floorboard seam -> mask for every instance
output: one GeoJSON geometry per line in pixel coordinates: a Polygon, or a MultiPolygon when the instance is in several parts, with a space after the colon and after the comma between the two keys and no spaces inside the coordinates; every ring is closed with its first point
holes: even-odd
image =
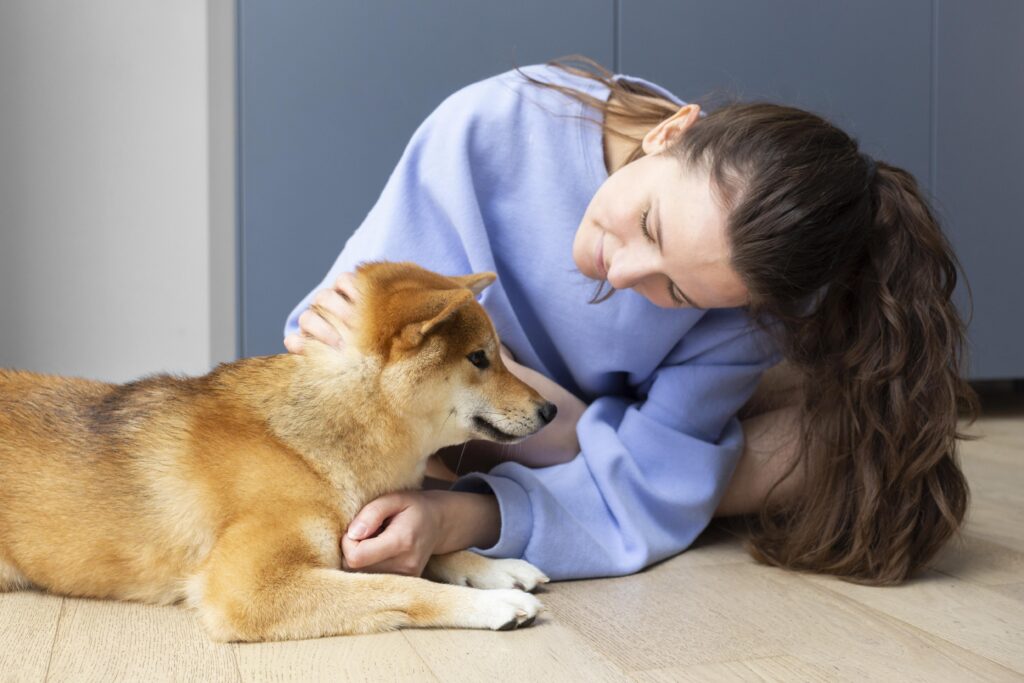
{"type": "Polygon", "coordinates": [[[439,676],[437,674],[429,664],[422,656],[415,644],[407,636],[405,630],[398,630],[402,637],[415,654],[416,656],[424,665],[438,683],[443,683],[443,679],[439,676]]]}
{"type": "Polygon", "coordinates": [[[67,597],[61,597],[61,602],[57,617],[52,641],[45,672],[44,673],[44,682],[49,680],[49,672],[54,654],[55,651],[56,641],[58,637],[60,624],[64,613],[67,601],[67,597]]]}
{"type": "MultiPolygon", "coordinates": [[[[231,647],[232,657],[234,663],[237,676],[238,683],[242,683],[247,679],[244,679],[241,672],[240,665],[238,657],[238,646],[233,643],[229,646],[231,647]]],[[[206,633],[204,628],[204,634],[206,633]]]]}

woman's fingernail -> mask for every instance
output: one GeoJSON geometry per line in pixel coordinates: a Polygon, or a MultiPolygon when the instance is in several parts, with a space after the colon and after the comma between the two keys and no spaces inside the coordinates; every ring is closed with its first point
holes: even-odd
{"type": "Polygon", "coordinates": [[[358,522],[350,526],[348,533],[349,538],[353,540],[359,540],[367,533],[367,528],[365,524],[358,522]]]}

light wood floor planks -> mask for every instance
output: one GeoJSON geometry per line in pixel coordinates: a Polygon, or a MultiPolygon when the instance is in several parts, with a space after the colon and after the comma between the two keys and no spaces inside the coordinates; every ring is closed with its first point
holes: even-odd
{"type": "Polygon", "coordinates": [[[962,543],[947,547],[927,575],[897,588],[864,587],[821,576],[800,575],[755,564],[725,527],[714,524],[688,552],[632,577],[554,584],[541,595],[549,610],[535,627],[518,632],[418,631],[283,643],[218,645],[209,642],[190,613],[182,608],[70,599],[30,592],[0,594],[0,681],[485,681],[793,681],[1024,681],[1024,395],[987,401],[984,417],[968,430],[985,438],[964,444],[961,454],[974,497],[962,543]]]}

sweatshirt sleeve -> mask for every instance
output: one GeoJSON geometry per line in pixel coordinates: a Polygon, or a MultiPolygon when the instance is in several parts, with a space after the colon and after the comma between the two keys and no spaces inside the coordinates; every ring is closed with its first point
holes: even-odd
{"type": "Polygon", "coordinates": [[[479,113],[485,110],[480,101],[486,97],[487,82],[468,86],[446,98],[415,131],[377,201],[361,224],[349,239],[326,276],[291,312],[285,324],[284,335],[298,331],[298,316],[309,307],[317,291],[331,287],[340,273],[353,271],[359,263],[372,260],[413,261],[435,272],[451,275],[494,269],[476,193],[477,184],[471,159],[475,142],[480,136],[479,113]]]}
{"type": "Polygon", "coordinates": [[[618,396],[601,396],[587,408],[576,427],[581,451],[571,462],[536,470],[511,462],[503,463],[486,474],[472,474],[455,482],[456,491],[493,491],[499,503],[503,527],[498,541],[491,549],[472,549],[487,556],[522,558],[534,564],[554,580],[629,574],[686,549],[709,523],[742,452],[745,439],[736,414],[754,392],[762,372],[781,359],[767,335],[752,328],[742,309],[712,309],[686,334],[654,376],[638,389],[642,401],[618,396]]]}

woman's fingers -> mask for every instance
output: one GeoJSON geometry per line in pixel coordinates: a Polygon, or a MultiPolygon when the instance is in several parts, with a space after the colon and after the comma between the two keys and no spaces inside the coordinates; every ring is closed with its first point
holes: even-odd
{"type": "MultiPolygon", "coordinates": [[[[347,565],[353,569],[367,569],[386,562],[391,559],[395,565],[401,565],[405,555],[409,553],[412,546],[412,540],[409,534],[389,528],[383,531],[380,535],[360,541],[354,541],[346,536],[342,538],[342,551],[347,565]]],[[[389,571],[388,567],[380,566],[374,568],[379,571],[389,571]]],[[[403,570],[399,573],[408,573],[403,570]]]]}
{"type": "Polygon", "coordinates": [[[334,290],[340,294],[350,303],[355,304],[358,294],[355,284],[355,277],[354,273],[348,272],[344,272],[337,277],[334,286],[334,290]]]}
{"type": "Polygon", "coordinates": [[[351,329],[354,318],[354,313],[352,304],[339,292],[333,289],[323,289],[318,292],[314,298],[314,303],[325,311],[331,314],[344,326],[351,329]]]}
{"type": "Polygon", "coordinates": [[[303,335],[311,337],[325,344],[343,349],[346,337],[350,338],[355,323],[354,306],[357,294],[354,273],[343,273],[336,278],[333,287],[320,290],[315,294],[310,307],[299,316],[298,321],[301,335],[292,334],[285,337],[285,347],[292,353],[301,353],[304,345],[303,335]]]}
{"type": "Polygon", "coordinates": [[[409,552],[413,544],[413,536],[408,524],[396,523],[397,519],[404,513],[410,503],[402,493],[385,494],[370,502],[361,509],[350,523],[346,533],[342,538],[342,550],[347,565],[354,569],[365,569],[372,568],[378,571],[399,571],[398,567],[373,566],[409,552]]]}
{"type": "Polygon", "coordinates": [[[338,331],[330,324],[319,315],[311,309],[307,309],[299,317],[298,321],[300,329],[306,334],[328,345],[337,347],[340,346],[341,337],[338,331]]]}
{"type": "Polygon", "coordinates": [[[287,351],[294,354],[301,354],[304,346],[302,335],[295,333],[293,333],[286,336],[284,340],[284,345],[287,351]]]}
{"type": "Polygon", "coordinates": [[[346,535],[353,540],[361,540],[376,533],[385,521],[402,511],[408,506],[408,501],[399,493],[383,495],[365,505],[357,514],[350,523],[346,535]]]}

